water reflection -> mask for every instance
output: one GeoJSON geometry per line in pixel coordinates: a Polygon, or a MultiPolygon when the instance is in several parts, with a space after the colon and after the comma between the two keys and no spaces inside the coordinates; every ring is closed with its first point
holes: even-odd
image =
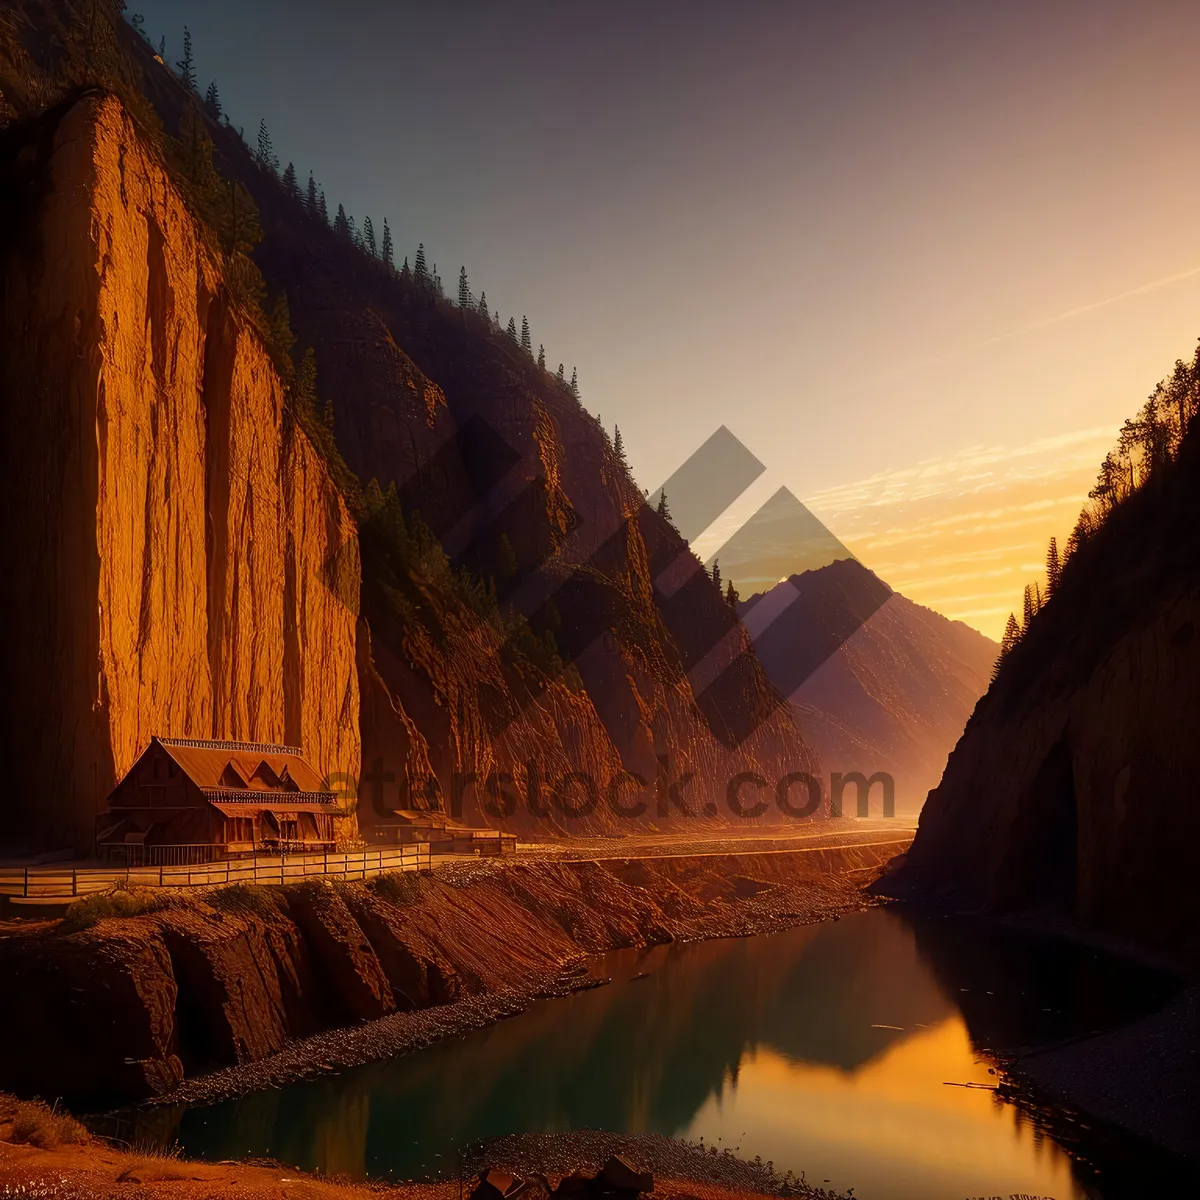
{"type": "Polygon", "coordinates": [[[995,1084],[979,1048],[1006,1049],[1119,1024],[1162,1003],[1173,986],[1168,980],[1088,950],[991,932],[958,920],[906,916],[881,909],[768,937],[710,942],[611,955],[596,969],[615,978],[613,985],[537,1005],[517,1018],[405,1057],[226,1104],[174,1114],[175,1132],[186,1154],[218,1158],[270,1155],[303,1167],[356,1175],[411,1177],[455,1171],[458,1146],[505,1132],[546,1132],[587,1127],[680,1135],[722,1143],[875,1200],[935,1200],[1024,1192],[1063,1200],[1091,1195],[1072,1179],[1069,1158],[1014,1109],[991,1094],[946,1083],[995,1084]]]}

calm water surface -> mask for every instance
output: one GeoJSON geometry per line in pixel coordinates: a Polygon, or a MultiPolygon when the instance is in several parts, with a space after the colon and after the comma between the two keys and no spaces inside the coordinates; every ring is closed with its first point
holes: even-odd
{"type": "Polygon", "coordinates": [[[987,1092],[947,1084],[995,1085],[988,1052],[1113,1027],[1161,1005],[1173,990],[1172,981],[1087,949],[999,933],[962,921],[876,909],[834,922],[758,937],[608,955],[595,968],[614,984],[538,1005],[516,1018],[416,1053],[230,1103],[157,1115],[160,1139],[177,1139],[186,1155],[220,1159],[268,1155],[304,1168],[362,1176],[408,1178],[455,1172],[458,1147],[476,1139],[511,1132],[543,1133],[589,1127],[625,1132],[654,1132],[718,1143],[871,1200],[956,1200],[1017,1194],[1071,1200],[1098,1195],[1076,1180],[1069,1156],[1014,1108],[987,1092]]]}

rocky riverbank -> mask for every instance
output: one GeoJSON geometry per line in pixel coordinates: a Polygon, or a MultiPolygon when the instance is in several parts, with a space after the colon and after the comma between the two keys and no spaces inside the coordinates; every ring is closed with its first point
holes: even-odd
{"type": "Polygon", "coordinates": [[[71,914],[61,923],[0,938],[0,971],[10,984],[0,994],[0,1023],[23,1032],[0,1064],[0,1086],[24,1096],[62,1097],[74,1106],[92,1109],[156,1096],[210,1101],[394,1054],[516,1013],[540,996],[564,993],[587,983],[587,957],[607,950],[712,937],[743,936],[836,916],[872,903],[860,889],[899,846],[880,843],[808,850],[556,862],[488,861],[447,865],[427,875],[387,875],[369,883],[314,883],[288,888],[228,888],[184,896],[151,895],[135,915],[106,915],[102,907],[71,914]]]}

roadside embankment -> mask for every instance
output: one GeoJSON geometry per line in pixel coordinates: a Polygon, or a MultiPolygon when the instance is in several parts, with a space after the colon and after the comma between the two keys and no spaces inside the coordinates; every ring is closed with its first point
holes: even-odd
{"type": "Polygon", "coordinates": [[[870,904],[860,888],[904,844],[903,832],[894,841],[801,850],[538,862],[491,860],[447,865],[429,874],[388,874],[368,883],[314,882],[287,888],[229,887],[196,894],[139,896],[108,908],[89,899],[60,923],[0,937],[0,1023],[19,1033],[0,1062],[0,1088],[91,1107],[172,1094],[186,1100],[211,1100],[400,1052],[514,1013],[536,998],[586,985],[585,957],[613,949],[711,937],[741,936],[831,917],[870,904]]]}

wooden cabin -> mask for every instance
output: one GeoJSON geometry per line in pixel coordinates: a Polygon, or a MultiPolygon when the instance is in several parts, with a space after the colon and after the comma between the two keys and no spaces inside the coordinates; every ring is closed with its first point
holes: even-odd
{"type": "Polygon", "coordinates": [[[97,848],[100,855],[132,865],[171,865],[207,862],[230,856],[329,851],[335,846],[334,819],[341,811],[335,798],[297,748],[276,745],[154,737],[107,799],[107,810],[97,820],[97,848]]]}

